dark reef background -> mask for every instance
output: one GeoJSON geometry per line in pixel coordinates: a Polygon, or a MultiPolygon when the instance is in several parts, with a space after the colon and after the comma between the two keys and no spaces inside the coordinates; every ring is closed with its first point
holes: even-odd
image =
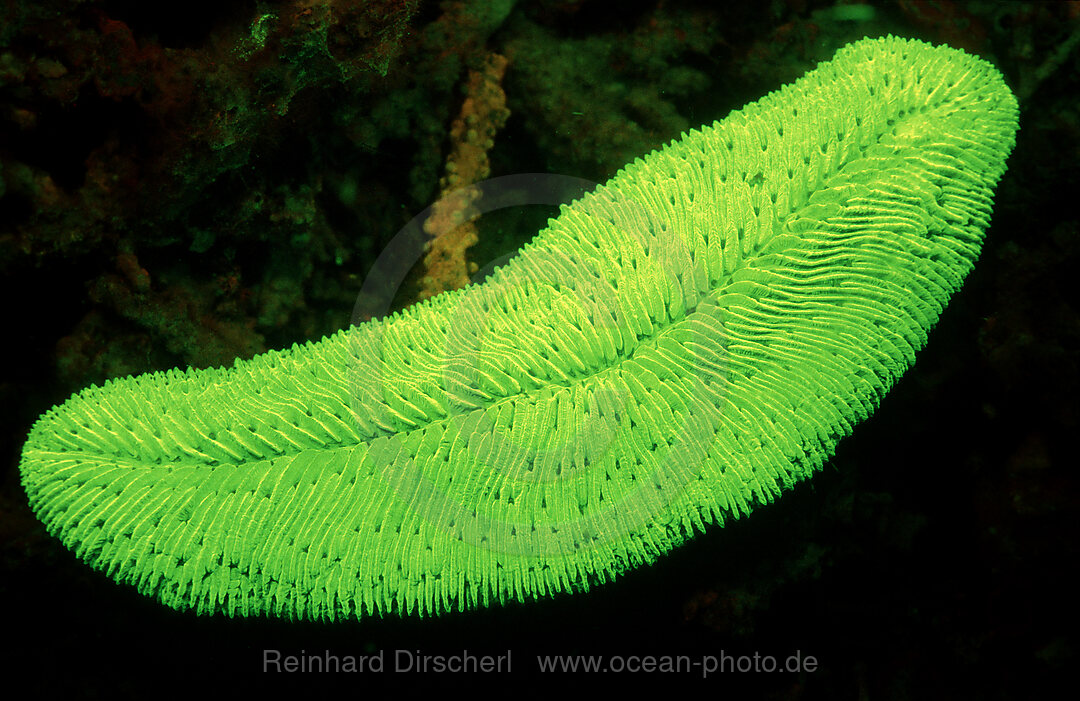
{"type": "MultiPolygon", "coordinates": [[[[1078,196],[1080,185],[1080,2],[1027,2],[770,0],[763,2],[552,0],[331,0],[142,2],[135,0],[7,0],[0,4],[0,275],[7,342],[0,387],[3,478],[0,484],[0,602],[7,652],[0,654],[5,686],[29,685],[28,697],[117,698],[195,692],[219,695],[228,683],[256,694],[335,685],[353,695],[429,688],[530,697],[537,653],[815,655],[820,669],[808,674],[717,674],[703,682],[708,692],[733,698],[1038,699],[1072,679],[1077,662],[1078,433],[1078,196]],[[75,391],[111,377],[181,366],[212,366],[329,333],[347,325],[363,278],[386,242],[443,189],[491,175],[548,171],[602,182],[627,162],[796,78],[851,40],[888,33],[952,44],[997,64],[1021,101],[1021,128],[980,262],[942,318],[914,367],[818,477],[751,517],[711,531],[657,563],[589,593],[429,620],[385,619],[332,625],[197,617],[173,612],[89,569],[50,537],[29,510],[18,477],[19,450],[34,418],[75,391]],[[263,648],[344,655],[402,648],[432,653],[513,653],[514,675],[502,678],[468,675],[265,676],[259,673],[263,648]]],[[[420,265],[395,300],[403,306],[521,246],[555,210],[533,206],[481,218],[473,234],[420,265]]],[[[551,680],[578,685],[645,680],[630,674],[551,680]]],[[[666,675],[664,685],[700,681],[693,675],[666,675]]]]}

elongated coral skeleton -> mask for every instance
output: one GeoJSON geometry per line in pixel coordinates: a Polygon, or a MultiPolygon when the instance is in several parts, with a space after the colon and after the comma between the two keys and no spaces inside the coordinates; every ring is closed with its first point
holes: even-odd
{"type": "Polygon", "coordinates": [[[198,612],[328,619],[392,612],[429,614],[586,588],[658,557],[710,524],[747,513],[813,473],[913,361],[944,306],[974,265],[1017,126],[1017,102],[992,65],[959,51],[891,37],[855,42],[798,81],[625,167],[610,182],[568,206],[510,263],[482,284],[437,296],[398,314],[226,368],[129,377],[86,389],[40,417],[25,444],[20,471],[31,505],[53,534],[95,568],[171,606],[198,612]]]}

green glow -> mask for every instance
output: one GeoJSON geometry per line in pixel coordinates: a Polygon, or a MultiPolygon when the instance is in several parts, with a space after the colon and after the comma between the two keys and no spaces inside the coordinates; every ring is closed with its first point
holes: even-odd
{"type": "Polygon", "coordinates": [[[236,47],[236,51],[242,59],[247,59],[253,54],[264,48],[273,25],[279,19],[275,13],[266,13],[261,15],[252,23],[250,36],[240,41],[236,47]]]}
{"type": "Polygon", "coordinates": [[[567,207],[510,263],[483,283],[426,301],[392,317],[221,369],[147,374],[85,389],[39,419],[24,446],[20,472],[32,506],[49,530],[89,564],[172,607],[206,613],[333,619],[391,612],[426,614],[586,589],[653,560],[707,526],[748,513],[814,473],[913,361],[945,304],[975,263],[1017,125],[1017,103],[995,68],[951,48],[886,37],[857,42],[794,83],[625,167],[609,183],[567,207]]]}

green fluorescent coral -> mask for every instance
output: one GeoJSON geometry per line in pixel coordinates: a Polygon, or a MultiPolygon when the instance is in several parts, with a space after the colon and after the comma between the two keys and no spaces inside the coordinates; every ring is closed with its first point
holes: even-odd
{"type": "Polygon", "coordinates": [[[651,561],[709,525],[747,513],[813,473],[913,361],[943,307],[975,262],[1017,126],[1017,102],[992,65],[959,51],[891,37],[856,42],[796,82],[623,168],[610,182],[564,209],[513,261],[484,282],[310,344],[217,369],[148,374],[86,389],[41,417],[22,451],[21,473],[32,507],[53,534],[91,565],[175,609],[331,620],[389,612],[429,614],[586,588],[651,561]]]}

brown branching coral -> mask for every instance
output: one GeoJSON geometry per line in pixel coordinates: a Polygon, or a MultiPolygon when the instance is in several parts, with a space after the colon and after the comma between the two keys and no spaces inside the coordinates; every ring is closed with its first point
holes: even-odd
{"type": "Polygon", "coordinates": [[[473,185],[489,175],[488,151],[492,148],[495,134],[504,125],[509,113],[501,84],[507,65],[506,57],[493,53],[486,57],[481,67],[470,71],[466,87],[466,96],[459,114],[452,124],[450,136],[453,147],[446,164],[446,173],[440,181],[441,194],[424,226],[424,231],[433,238],[426,244],[427,252],[423,260],[424,274],[420,281],[420,299],[426,299],[447,290],[460,288],[469,283],[469,274],[476,271],[476,264],[467,261],[465,251],[478,240],[475,226],[470,220],[476,212],[471,207],[480,193],[473,185]]]}

